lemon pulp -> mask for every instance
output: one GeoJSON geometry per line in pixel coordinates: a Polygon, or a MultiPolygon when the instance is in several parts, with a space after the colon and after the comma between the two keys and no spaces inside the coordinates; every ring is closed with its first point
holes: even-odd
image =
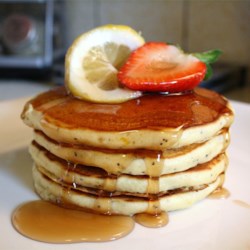
{"type": "Polygon", "coordinates": [[[112,103],[121,102],[138,97],[142,94],[140,91],[133,91],[120,86],[117,77],[118,70],[125,62],[132,51],[144,44],[144,40],[139,33],[127,26],[119,25],[106,25],[94,29],[88,32],[83,34],[77,38],[67,52],[65,66],[65,81],[67,87],[76,97],[94,102],[112,103]]]}

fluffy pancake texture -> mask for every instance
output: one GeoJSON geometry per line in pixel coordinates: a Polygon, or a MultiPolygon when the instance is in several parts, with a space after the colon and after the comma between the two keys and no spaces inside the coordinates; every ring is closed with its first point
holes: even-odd
{"type": "Polygon", "coordinates": [[[226,151],[230,141],[229,130],[234,114],[227,100],[220,95],[212,91],[198,88],[191,92],[175,95],[145,95],[137,99],[120,104],[108,104],[92,103],[80,100],[68,94],[64,87],[60,87],[37,96],[26,104],[22,114],[22,118],[26,124],[34,129],[34,137],[29,149],[34,162],[33,174],[35,189],[42,198],[62,205],[108,214],[118,214],[131,215],[144,212],[156,214],[162,211],[169,211],[185,208],[206,197],[212,192],[223,185],[224,177],[228,162],[226,151]]]}
{"type": "Polygon", "coordinates": [[[72,186],[74,185],[81,189],[81,187],[88,187],[96,189],[100,189],[106,192],[112,192],[112,197],[121,192],[131,195],[147,196],[147,194],[160,194],[168,192],[168,191],[180,188],[187,188],[200,185],[208,184],[216,180],[216,178],[226,170],[227,164],[227,158],[225,154],[221,154],[212,160],[204,164],[200,164],[195,167],[185,171],[178,172],[171,174],[162,175],[158,178],[154,178],[147,176],[139,176],[124,174],[118,176],[116,175],[111,176],[105,171],[99,168],[80,165],[71,164],[53,155],[44,149],[33,144],[30,148],[30,152],[39,171],[58,182],[58,183],[62,182],[72,186]],[[150,187],[151,182],[159,182],[154,184],[150,187]],[[153,187],[157,186],[157,189],[153,187]]]}
{"type": "Polygon", "coordinates": [[[34,138],[37,143],[45,148],[50,152],[58,157],[70,162],[76,162],[84,165],[98,167],[103,169],[109,173],[118,175],[122,173],[134,175],[149,175],[152,177],[159,177],[159,175],[168,174],[182,171],[208,161],[224,151],[228,143],[228,132],[224,132],[216,136],[208,141],[198,145],[194,145],[177,150],[168,150],[163,152],[157,151],[152,151],[140,149],[141,150],[105,150],[98,148],[75,146],[73,148],[71,144],[62,144],[50,139],[40,132],[35,131],[34,138]]]}
{"type": "Polygon", "coordinates": [[[98,196],[85,192],[80,192],[77,190],[60,185],[45,176],[35,168],[33,168],[33,173],[36,191],[44,199],[67,207],[71,207],[79,209],[85,209],[96,212],[107,214],[116,214],[131,215],[141,213],[153,213],[161,211],[172,211],[186,208],[203,199],[222,185],[224,180],[224,175],[220,175],[214,182],[204,186],[186,190],[179,190],[173,193],[158,198],[157,200],[153,199],[147,199],[122,195],[113,197],[107,196],[98,196]]]}
{"type": "Polygon", "coordinates": [[[221,96],[213,92],[203,89],[197,89],[190,93],[169,96],[165,95],[146,95],[140,98],[119,104],[103,104],[91,103],[75,98],[68,94],[65,88],[61,87],[38,96],[34,99],[27,103],[22,114],[23,121],[28,125],[42,131],[50,137],[58,141],[100,147],[100,148],[129,149],[145,148],[157,150],[164,150],[167,148],[177,148],[195,143],[199,143],[207,140],[219,133],[221,129],[230,126],[233,119],[233,115],[227,101],[221,96]]]}

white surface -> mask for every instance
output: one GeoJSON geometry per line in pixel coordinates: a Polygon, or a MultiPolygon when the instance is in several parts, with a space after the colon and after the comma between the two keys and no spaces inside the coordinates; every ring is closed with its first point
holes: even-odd
{"type": "Polygon", "coordinates": [[[182,249],[189,250],[204,249],[215,250],[250,249],[250,209],[236,204],[234,200],[240,200],[250,205],[250,151],[249,147],[250,135],[249,131],[250,121],[250,105],[236,102],[232,102],[236,112],[236,119],[231,131],[232,136],[229,151],[230,162],[225,183],[225,187],[230,190],[231,195],[228,199],[222,200],[213,200],[207,199],[186,210],[170,213],[170,223],[166,227],[158,229],[148,229],[136,224],[134,231],[126,237],[116,241],[105,243],[81,243],[65,245],[61,244],[47,244],[31,240],[21,235],[14,230],[10,221],[12,211],[21,203],[38,198],[33,189],[31,174],[31,168],[32,162],[27,151],[27,145],[31,138],[31,133],[30,129],[24,126],[19,118],[19,114],[26,99],[19,99],[19,100],[4,102],[0,103],[0,215],[0,249],[6,250],[37,249],[45,250],[50,249],[57,250],[69,250],[86,249],[90,250],[117,249],[121,250],[134,249],[140,250],[165,249],[182,249]]]}

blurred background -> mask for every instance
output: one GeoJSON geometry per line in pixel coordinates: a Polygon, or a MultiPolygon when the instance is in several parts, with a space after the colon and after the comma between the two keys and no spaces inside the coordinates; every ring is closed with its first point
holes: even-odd
{"type": "Polygon", "coordinates": [[[202,86],[213,89],[235,100],[250,102],[250,17],[250,0],[244,0],[128,0],[0,0],[0,99],[6,97],[5,89],[11,86],[14,90],[19,84],[23,84],[19,92],[28,93],[35,87],[43,88],[55,84],[63,84],[64,74],[64,57],[67,49],[78,35],[100,25],[110,23],[128,25],[141,32],[147,41],[160,41],[178,44],[187,52],[200,52],[212,49],[221,49],[223,53],[219,60],[214,66],[214,75],[210,80],[203,82],[202,86]]]}

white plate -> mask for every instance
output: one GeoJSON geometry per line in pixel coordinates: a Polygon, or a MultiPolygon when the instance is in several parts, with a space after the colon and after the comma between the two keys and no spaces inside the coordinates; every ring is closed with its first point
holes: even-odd
{"type": "Polygon", "coordinates": [[[31,138],[31,130],[21,123],[19,116],[26,98],[18,100],[0,103],[0,249],[7,250],[19,249],[30,250],[40,249],[44,250],[51,249],[55,250],[92,249],[96,250],[107,249],[117,249],[121,250],[134,249],[146,249],[150,250],[155,249],[184,249],[186,250],[207,249],[211,250],[216,249],[250,249],[250,151],[249,147],[250,137],[249,129],[250,125],[250,105],[237,102],[232,102],[234,108],[236,112],[236,119],[231,131],[232,136],[229,151],[230,164],[227,172],[225,186],[231,192],[231,196],[227,199],[223,200],[215,200],[207,199],[195,205],[189,209],[170,213],[170,223],[166,227],[158,229],[149,229],[136,224],[134,231],[126,237],[116,241],[103,243],[98,243],[52,244],[43,243],[31,240],[21,235],[15,231],[11,224],[11,213],[19,204],[27,201],[39,199],[34,192],[32,184],[31,169],[32,162],[27,151],[27,146],[31,138]],[[237,203],[236,200],[244,202],[249,206],[243,206],[237,203]]]}

